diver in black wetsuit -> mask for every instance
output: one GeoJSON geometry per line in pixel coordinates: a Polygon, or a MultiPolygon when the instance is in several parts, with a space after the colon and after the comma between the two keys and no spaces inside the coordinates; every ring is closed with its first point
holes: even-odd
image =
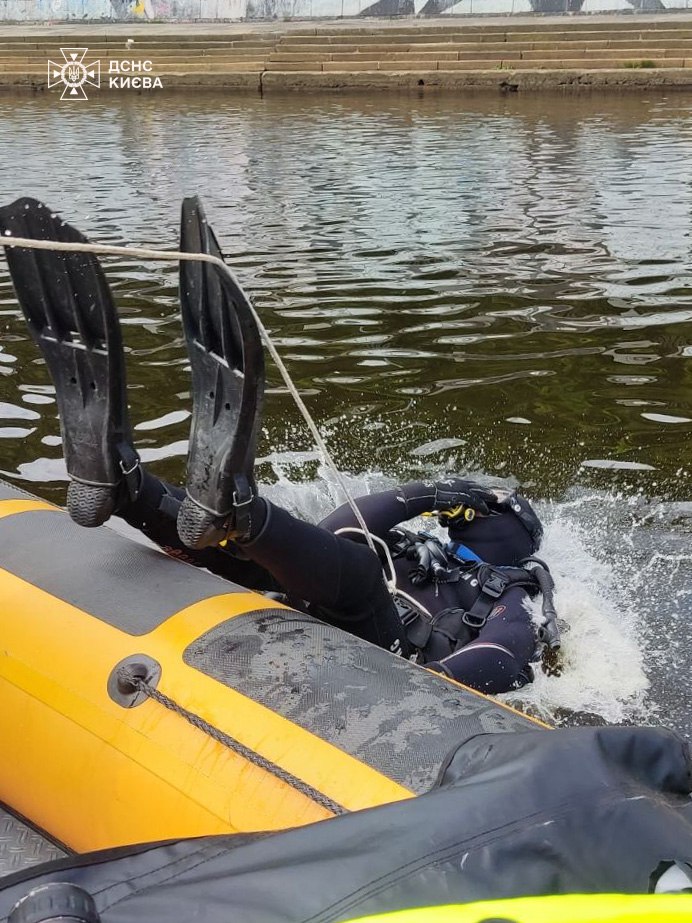
{"type": "Polygon", "coordinates": [[[536,630],[524,603],[537,589],[531,575],[517,566],[516,582],[487,599],[470,626],[460,619],[471,610],[482,594],[477,582],[481,565],[467,556],[475,556],[490,565],[517,565],[537,548],[541,527],[527,502],[515,494],[503,498],[475,483],[457,478],[432,484],[414,483],[363,497],[356,501],[370,532],[386,541],[395,553],[402,543],[415,550],[425,544],[394,529],[400,522],[428,512],[462,509],[479,511],[470,523],[461,515],[449,525],[450,537],[456,545],[463,538],[465,561],[448,561],[439,581],[431,570],[423,575],[418,559],[401,554],[394,560],[398,588],[419,605],[395,605],[386,585],[381,561],[366,545],[335,533],[343,529],[361,532],[349,504],[342,505],[317,526],[305,522],[258,495],[252,500],[249,533],[232,547],[191,550],[180,541],[175,520],[186,491],[163,483],[140,467],[141,480],[136,499],[124,500],[116,513],[170,553],[256,590],[286,592],[293,607],[306,608],[320,619],[407,657],[418,651],[418,661],[481,691],[496,693],[523,685],[532,677],[528,665],[537,647],[536,630]],[[457,614],[426,638],[429,618],[446,611],[457,614]],[[511,508],[520,504],[528,528],[511,508]],[[236,557],[239,548],[249,560],[236,557]]]}
{"type": "MultiPolygon", "coordinates": [[[[65,456],[69,475],[68,510],[78,524],[97,526],[114,513],[139,529],[168,552],[255,590],[281,592],[317,617],[483,691],[497,693],[518,687],[531,680],[530,662],[542,642],[556,645],[550,578],[541,561],[526,561],[539,546],[542,528],[529,503],[514,493],[491,490],[466,479],[409,484],[355,501],[396,577],[398,593],[393,597],[383,575],[383,561],[365,544],[351,507],[343,505],[317,526],[300,520],[258,495],[252,470],[263,394],[263,357],[259,334],[243,290],[217,266],[197,261],[181,263],[181,305],[192,370],[194,403],[186,491],[166,484],[144,470],[133,447],[127,410],[124,360],[116,310],[98,260],[91,254],[7,248],[6,253],[17,295],[33,335],[45,357],[56,388],[65,456]],[[399,523],[425,513],[434,513],[449,530],[449,543],[396,528],[399,523]],[[540,591],[544,593],[544,625],[535,627],[525,603],[540,591]]],[[[0,210],[0,234],[83,243],[84,237],[35,200],[22,199],[0,210]]],[[[221,255],[218,246],[196,198],[183,203],[181,250],[221,255]]]]}

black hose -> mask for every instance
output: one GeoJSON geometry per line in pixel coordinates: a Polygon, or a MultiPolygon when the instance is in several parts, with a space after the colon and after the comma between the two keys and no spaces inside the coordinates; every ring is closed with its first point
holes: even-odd
{"type": "Polygon", "coordinates": [[[532,556],[523,560],[521,565],[533,564],[530,570],[537,583],[542,594],[542,611],[543,623],[538,630],[538,639],[553,651],[559,650],[561,646],[560,634],[554,600],[554,581],[547,565],[540,559],[532,556]]]}

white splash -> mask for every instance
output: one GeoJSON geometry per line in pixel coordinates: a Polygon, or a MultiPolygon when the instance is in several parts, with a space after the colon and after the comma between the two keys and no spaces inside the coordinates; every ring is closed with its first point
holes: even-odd
{"type": "MultiPolygon", "coordinates": [[[[609,526],[603,512],[609,503],[623,503],[619,498],[599,496],[565,504],[536,505],[545,525],[545,535],[539,554],[550,566],[556,585],[556,607],[560,620],[568,626],[562,635],[560,676],[547,676],[537,664],[535,682],[517,693],[504,697],[550,720],[565,710],[595,714],[610,724],[642,716],[649,684],[645,670],[641,626],[642,614],[635,609],[638,596],[632,583],[634,567],[628,563],[628,536],[621,536],[619,555],[606,562],[598,552],[605,544],[609,526]]],[[[541,603],[538,599],[533,605],[538,612],[541,603]]]]}

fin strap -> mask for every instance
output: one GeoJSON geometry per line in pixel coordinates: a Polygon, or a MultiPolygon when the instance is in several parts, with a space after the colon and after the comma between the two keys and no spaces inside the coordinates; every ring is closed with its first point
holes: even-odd
{"type": "Polygon", "coordinates": [[[228,538],[233,538],[234,541],[246,541],[251,537],[252,521],[251,511],[255,495],[248,479],[243,473],[234,474],[233,512],[228,521],[228,538]]]}
{"type": "Polygon", "coordinates": [[[130,500],[133,501],[137,499],[141,490],[142,483],[142,479],[140,467],[140,459],[138,454],[132,445],[127,442],[119,442],[116,447],[119,457],[119,464],[130,500]]]}

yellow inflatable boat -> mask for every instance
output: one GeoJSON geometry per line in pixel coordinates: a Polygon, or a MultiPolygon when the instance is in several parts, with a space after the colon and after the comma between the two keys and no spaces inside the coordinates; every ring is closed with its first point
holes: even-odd
{"type": "Polygon", "coordinates": [[[0,760],[0,801],[56,840],[79,852],[145,841],[242,831],[282,829],[417,795],[432,788],[448,753],[479,732],[535,729],[535,723],[498,703],[305,615],[130,540],[107,528],[87,530],[74,525],[64,511],[0,482],[0,734],[7,759],[0,760]]]}

